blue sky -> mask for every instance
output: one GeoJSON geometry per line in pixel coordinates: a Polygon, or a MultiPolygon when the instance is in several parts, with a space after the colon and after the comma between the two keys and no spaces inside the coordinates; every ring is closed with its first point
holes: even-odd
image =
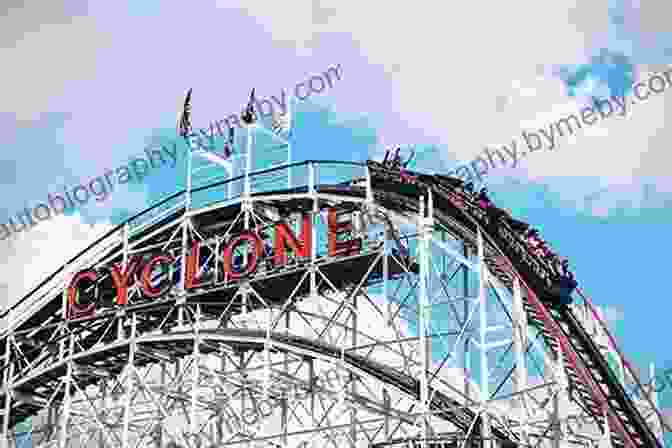
{"type": "MultiPolygon", "coordinates": [[[[333,88],[299,106],[295,139],[295,158],[358,159],[381,152],[383,145],[400,142],[435,148],[420,163],[420,168],[447,172],[459,160],[470,160],[487,145],[500,144],[521,132],[562,118],[595,96],[621,95],[630,84],[672,64],[672,39],[665,2],[594,1],[587,5],[562,2],[523,2],[516,6],[474,2],[457,11],[448,6],[404,4],[385,6],[385,15],[373,3],[296,1],[291,9],[281,2],[263,6],[235,1],[200,1],[188,7],[178,1],[108,2],[79,1],[27,2],[21,9],[10,6],[0,19],[4,95],[0,110],[0,140],[4,149],[0,159],[1,222],[26,205],[46,199],[46,195],[124,164],[154,138],[172,137],[178,107],[185,89],[194,88],[194,124],[200,126],[238,111],[254,86],[261,97],[273,95],[340,63],[344,77],[333,88]]],[[[667,256],[672,250],[668,230],[672,221],[672,181],[669,151],[672,129],[665,126],[665,106],[672,106],[672,89],[635,107],[629,117],[611,119],[564,140],[555,152],[536,152],[515,169],[503,168],[489,174],[487,182],[497,201],[542,229],[542,233],[574,264],[580,282],[596,303],[611,308],[615,331],[625,351],[641,366],[653,361],[662,366],[672,361],[672,348],[664,339],[672,306],[666,294],[667,256]]],[[[94,230],[106,226],[178,189],[180,165],[154,173],[144,184],[120,187],[106,203],[90,204],[66,223],[54,220],[15,243],[1,242],[5,268],[0,281],[9,304],[35,281],[35,270],[50,271],[57,264],[61,241],[86,240],[94,230]]]]}

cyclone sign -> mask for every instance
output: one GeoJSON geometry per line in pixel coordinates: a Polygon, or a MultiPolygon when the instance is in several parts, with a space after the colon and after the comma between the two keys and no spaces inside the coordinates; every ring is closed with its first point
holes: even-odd
{"type": "MultiPolygon", "coordinates": [[[[181,278],[174,269],[178,259],[169,253],[152,253],[143,255],[133,254],[127,261],[96,269],[83,270],[74,275],[65,291],[66,316],[71,319],[93,316],[98,307],[123,306],[129,304],[129,290],[137,285],[143,299],[155,299],[163,297],[175,287],[181,278]],[[109,287],[100,287],[106,280],[109,287]],[[157,268],[162,271],[157,275],[157,268]]],[[[253,277],[262,261],[270,261],[275,268],[288,264],[288,248],[294,258],[303,259],[311,257],[313,241],[313,220],[311,214],[303,214],[300,235],[296,236],[287,222],[281,221],[273,224],[274,235],[272,245],[266,246],[261,230],[248,230],[234,236],[229,236],[222,247],[220,268],[211,270],[206,280],[200,267],[203,259],[202,249],[212,250],[208,245],[196,240],[185,257],[184,290],[190,290],[218,286],[225,282],[253,277]],[[243,256],[236,250],[246,245],[243,256]]],[[[336,209],[330,208],[328,212],[327,240],[329,257],[353,256],[360,252],[362,245],[361,238],[342,239],[343,234],[352,230],[352,222],[340,220],[336,209]]]]}

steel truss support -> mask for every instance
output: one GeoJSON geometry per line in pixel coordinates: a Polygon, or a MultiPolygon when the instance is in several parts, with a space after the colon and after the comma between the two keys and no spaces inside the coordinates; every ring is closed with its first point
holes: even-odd
{"type": "Polygon", "coordinates": [[[11,362],[12,354],[12,347],[13,335],[10,333],[6,339],[4,361],[4,376],[3,380],[4,384],[4,403],[2,432],[3,448],[9,448],[10,444],[9,437],[9,424],[11,416],[11,405],[13,398],[13,392],[12,388],[13,380],[13,363],[11,362]]]}
{"type": "MultiPolygon", "coordinates": [[[[179,296],[100,318],[98,322],[74,322],[53,331],[55,349],[44,347],[38,357],[24,358],[21,343],[6,339],[4,382],[3,442],[9,448],[13,391],[39,376],[41,385],[53,395],[51,375],[59,376],[64,399],[47,402],[43,409],[61,417],[53,437],[46,432],[42,441],[64,448],[75,443],[143,448],[175,441],[190,447],[225,446],[274,447],[325,446],[375,447],[399,439],[416,447],[432,447],[431,438],[451,434],[463,441],[466,434],[485,440],[507,433],[515,440],[545,448],[582,437],[597,439],[591,432],[596,428],[574,404],[563,404],[567,391],[562,379],[562,359],[540,349],[540,340],[527,321],[523,294],[515,276],[511,292],[499,273],[492,274],[487,263],[496,255],[481,234],[464,236],[445,228],[430,191],[420,201],[418,213],[387,211],[375,203],[368,173],[366,199],[320,195],[317,164],[308,165],[308,193],[299,198],[313,215],[312,243],[309,260],[300,259],[301,268],[289,263],[273,274],[287,279],[286,292],[265,295],[261,279],[221,285],[221,295],[186,290],[187,245],[200,237],[198,211],[190,209],[167,229],[170,236],[147,244],[167,247],[182,258],[179,296]],[[344,204],[363,215],[371,229],[383,232],[382,245],[371,244],[347,262],[317,251],[319,210],[344,204]],[[404,241],[409,253],[393,253],[394,242],[404,241]],[[90,390],[97,406],[88,406],[90,390]],[[332,384],[333,371],[337,373],[339,384],[332,384]],[[105,339],[107,330],[118,338],[105,339]],[[85,440],[95,429],[95,440],[85,440]]],[[[273,216],[298,197],[278,195],[273,201],[243,196],[239,215],[220,224],[231,230],[243,222],[244,229],[253,229],[260,216],[273,216]]],[[[126,265],[132,252],[144,248],[124,230],[120,252],[126,265]]],[[[220,240],[205,242],[218,255],[230,232],[220,240]]],[[[251,167],[248,161],[245,191],[251,193],[251,167]]]]}
{"type": "Polygon", "coordinates": [[[429,190],[427,200],[428,205],[426,214],[424,196],[420,197],[418,224],[420,231],[420,237],[418,255],[420,261],[418,311],[419,320],[418,325],[418,352],[420,356],[420,424],[422,443],[422,448],[426,448],[430,429],[430,424],[428,415],[429,407],[429,388],[428,373],[430,366],[432,353],[431,348],[431,314],[430,301],[428,295],[430,267],[429,255],[429,240],[432,236],[433,224],[433,211],[431,190],[429,190]]]}
{"type": "Polygon", "coordinates": [[[491,443],[490,439],[491,435],[488,411],[488,401],[490,400],[489,385],[490,377],[488,363],[488,345],[486,336],[488,331],[487,296],[487,288],[488,274],[484,256],[484,248],[482,235],[479,228],[477,237],[478,241],[479,290],[479,308],[480,312],[479,327],[479,342],[481,354],[480,364],[481,378],[481,394],[480,398],[482,407],[480,412],[481,418],[481,436],[484,441],[484,448],[491,448],[491,443]]]}
{"type": "MultiPolygon", "coordinates": [[[[513,281],[513,302],[514,316],[515,320],[513,324],[514,335],[513,336],[516,364],[515,368],[516,372],[515,393],[519,395],[514,404],[518,407],[518,418],[520,422],[526,422],[528,419],[528,406],[526,397],[523,392],[527,389],[527,367],[525,363],[526,359],[527,335],[527,316],[524,310],[522,295],[519,279],[516,277],[513,281]]],[[[521,427],[521,440],[525,443],[529,442],[528,436],[529,428],[527,424],[523,423],[521,427]]]]}

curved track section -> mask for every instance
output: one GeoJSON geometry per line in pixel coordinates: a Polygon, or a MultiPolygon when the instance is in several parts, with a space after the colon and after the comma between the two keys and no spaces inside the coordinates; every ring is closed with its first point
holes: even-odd
{"type": "MultiPolygon", "coordinates": [[[[400,440],[427,446],[451,446],[464,439],[468,446],[480,446],[483,440],[497,440],[500,446],[521,446],[548,441],[555,424],[546,408],[558,384],[566,383],[576,421],[555,436],[577,444],[600,438],[607,416],[614,446],[642,447],[661,445],[569,307],[557,303],[558,288],[543,267],[521,250],[508,221],[485,214],[460,192],[451,179],[414,173],[411,179],[377,165],[337,163],[359,171],[337,181],[321,176],[333,162],[308,161],[289,168],[305,170],[305,187],[256,192],[248,197],[219,199],[193,211],[177,194],[99,239],[11,309],[9,330],[1,335],[3,388],[1,400],[3,435],[12,441],[11,428],[30,417],[42,423],[41,442],[69,446],[160,446],[169,440],[192,446],[260,443],[264,446],[305,446],[319,436],[322,445],[392,446],[400,440]],[[541,385],[528,386],[521,364],[539,360],[543,364],[541,385]],[[319,386],[320,371],[337,370],[344,381],[336,389],[319,386]],[[243,416],[262,399],[274,403],[262,418],[243,416]],[[486,342],[486,332],[509,331],[503,343],[486,342]],[[480,363],[469,359],[475,344],[482,350],[480,363]],[[72,291],[67,288],[82,272],[89,272],[72,291]],[[513,414],[500,404],[505,399],[518,406],[513,414]],[[493,364],[493,350],[508,346],[493,364]],[[528,408],[531,401],[544,402],[533,412],[528,408]],[[491,313],[497,320],[497,330],[488,322],[491,313]],[[583,436],[576,426],[592,428],[583,436]],[[309,394],[297,399],[297,388],[309,394]],[[500,369],[499,359],[511,361],[500,369]]],[[[199,189],[217,196],[225,182],[199,189]]],[[[276,168],[255,174],[261,179],[278,173],[276,168]]]]}

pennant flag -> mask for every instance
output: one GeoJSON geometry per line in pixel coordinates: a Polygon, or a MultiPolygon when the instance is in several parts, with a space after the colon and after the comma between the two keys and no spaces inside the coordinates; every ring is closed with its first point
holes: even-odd
{"type": "Polygon", "coordinates": [[[243,122],[248,125],[253,125],[256,121],[256,112],[254,107],[255,101],[255,90],[254,87],[251,92],[250,99],[246,108],[241,117],[243,122]]]}
{"type": "Polygon", "coordinates": [[[191,106],[192,92],[191,87],[187,92],[178,121],[178,134],[185,139],[192,150],[200,149],[206,151],[214,149],[214,129],[211,123],[210,127],[210,136],[205,130],[201,129],[194,135],[192,128],[191,116],[192,104],[191,106]]]}
{"type": "Polygon", "coordinates": [[[178,134],[182,137],[186,137],[190,132],[192,128],[191,123],[191,101],[192,89],[190,88],[187,93],[184,102],[178,121],[178,134]]]}

